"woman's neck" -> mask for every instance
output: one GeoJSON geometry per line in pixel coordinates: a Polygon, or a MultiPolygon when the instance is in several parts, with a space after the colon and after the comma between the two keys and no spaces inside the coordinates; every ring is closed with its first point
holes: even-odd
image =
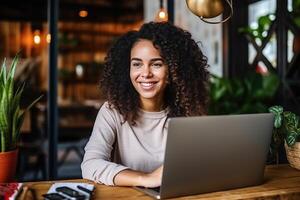
{"type": "Polygon", "coordinates": [[[156,112],[160,111],[164,109],[164,104],[163,100],[159,100],[157,101],[150,99],[141,99],[140,104],[141,109],[149,112],[156,112]]]}

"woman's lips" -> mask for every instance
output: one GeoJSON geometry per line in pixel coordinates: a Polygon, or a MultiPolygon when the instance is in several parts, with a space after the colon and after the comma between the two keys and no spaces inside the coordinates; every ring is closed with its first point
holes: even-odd
{"type": "Polygon", "coordinates": [[[158,82],[141,82],[139,83],[142,88],[142,89],[149,90],[150,90],[156,86],[154,85],[158,82]]]}

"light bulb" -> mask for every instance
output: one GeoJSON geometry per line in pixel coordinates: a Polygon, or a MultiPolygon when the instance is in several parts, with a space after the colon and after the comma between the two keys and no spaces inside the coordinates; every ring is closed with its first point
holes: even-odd
{"type": "Polygon", "coordinates": [[[156,17],[155,21],[160,22],[164,21],[168,21],[168,16],[166,10],[163,8],[161,8],[158,12],[156,16],[156,17]]]}
{"type": "Polygon", "coordinates": [[[88,15],[88,11],[86,10],[80,10],[79,12],[79,16],[83,18],[87,17],[88,15]]]}
{"type": "Polygon", "coordinates": [[[41,40],[40,35],[40,31],[39,30],[35,30],[34,32],[34,36],[33,39],[35,44],[40,44],[41,40]]]}
{"type": "Polygon", "coordinates": [[[81,78],[82,77],[84,72],[83,69],[83,65],[79,64],[77,64],[75,68],[75,72],[78,78],[81,78]]]}
{"type": "Polygon", "coordinates": [[[46,36],[46,42],[49,43],[51,42],[51,36],[52,35],[48,34],[46,36]]]}

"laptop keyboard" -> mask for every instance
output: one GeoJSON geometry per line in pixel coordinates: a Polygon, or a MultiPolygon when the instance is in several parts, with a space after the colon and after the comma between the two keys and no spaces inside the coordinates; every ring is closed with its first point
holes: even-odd
{"type": "Polygon", "coordinates": [[[160,187],[157,187],[153,188],[148,188],[155,191],[159,193],[160,191],[160,187]]]}
{"type": "MultiPolygon", "coordinates": [[[[159,193],[160,191],[160,187],[156,187],[154,188],[148,188],[146,189],[153,190],[154,190],[154,191],[159,193]]],[[[139,186],[137,186],[138,188],[145,189],[145,187],[139,186]]]]}

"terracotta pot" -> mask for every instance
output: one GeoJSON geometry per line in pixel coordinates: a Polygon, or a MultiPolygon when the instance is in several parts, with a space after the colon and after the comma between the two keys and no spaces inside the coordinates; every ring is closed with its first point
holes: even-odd
{"type": "Polygon", "coordinates": [[[12,151],[6,152],[0,152],[0,183],[3,183],[10,182],[14,181],[16,170],[18,154],[18,150],[17,149],[12,151]]]}

